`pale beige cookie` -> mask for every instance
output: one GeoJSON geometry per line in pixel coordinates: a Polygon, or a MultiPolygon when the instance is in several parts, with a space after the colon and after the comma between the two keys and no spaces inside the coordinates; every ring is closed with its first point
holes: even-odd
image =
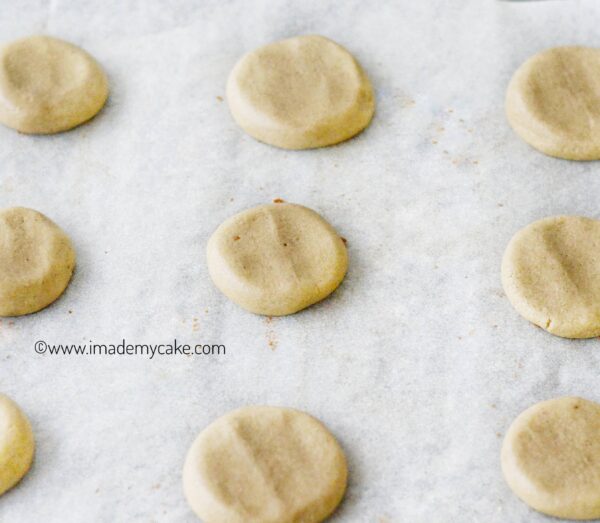
{"type": "Polygon", "coordinates": [[[501,463],[505,478],[513,492],[532,508],[549,515],[570,519],[595,519],[600,517],[600,404],[576,397],[563,397],[541,402],[529,408],[517,417],[506,434],[502,449],[501,463]]]}
{"type": "Polygon", "coordinates": [[[28,471],[32,463],[34,452],[34,437],[28,419],[14,402],[5,395],[0,394],[0,495],[16,485],[28,471]]]}
{"type": "Polygon", "coordinates": [[[33,36],[12,42],[0,49],[0,122],[23,133],[40,134],[56,133],[70,129],[90,119],[98,113],[103,106],[108,96],[108,84],[105,74],[95,60],[83,50],[67,42],[47,36],[33,36]]]}
{"type": "Polygon", "coordinates": [[[515,234],[505,252],[502,264],[502,281],[507,297],[518,312],[531,322],[556,335],[569,338],[588,338],[600,336],[600,221],[583,217],[571,216],[555,216],[536,221],[515,234]]]}
{"type": "Polygon", "coordinates": [[[218,419],[201,432],[187,453],[183,473],[184,493],[192,509],[204,523],[317,523],[327,518],[339,504],[345,491],[347,479],[347,467],[344,453],[334,437],[318,420],[305,413],[291,409],[261,406],[252,406],[233,411],[218,419]]]}
{"type": "Polygon", "coordinates": [[[285,203],[277,203],[258,206],[235,215],[224,222],[213,234],[209,241],[207,249],[208,269],[214,284],[231,300],[250,311],[259,314],[277,316],[291,314],[307,307],[325,298],[337,288],[345,276],[348,264],[346,247],[343,241],[332,227],[317,213],[303,206],[285,203]]]}
{"type": "Polygon", "coordinates": [[[600,159],[600,49],[583,47],[558,47],[541,52],[528,59],[515,73],[508,87],[506,103],[507,116],[511,125],[520,137],[535,148],[548,155],[571,160],[593,160],[600,159]]]}
{"type": "Polygon", "coordinates": [[[16,316],[35,312],[45,307],[57,299],[68,285],[75,265],[75,254],[69,239],[59,227],[39,212],[29,209],[16,207],[0,211],[0,316],[16,316]]]}
{"type": "Polygon", "coordinates": [[[349,139],[363,130],[370,122],[374,112],[375,103],[371,84],[360,66],[350,53],[334,42],[324,37],[312,35],[296,37],[266,45],[247,54],[237,63],[230,74],[227,85],[227,99],[232,114],[237,123],[249,134],[260,141],[286,149],[303,149],[327,146],[349,139]]]}

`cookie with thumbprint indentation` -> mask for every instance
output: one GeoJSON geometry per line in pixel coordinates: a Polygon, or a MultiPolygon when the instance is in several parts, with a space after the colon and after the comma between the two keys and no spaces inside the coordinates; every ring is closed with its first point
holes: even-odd
{"type": "Polygon", "coordinates": [[[65,41],[47,36],[33,36],[9,43],[0,49],[0,122],[23,133],[34,134],[47,134],[56,133],[70,129],[94,117],[104,105],[108,95],[108,83],[104,73],[96,61],[85,51],[65,41]]]}
{"type": "Polygon", "coordinates": [[[326,298],[340,285],[346,273],[348,262],[346,247],[341,237],[319,214],[303,206],[287,203],[273,203],[252,208],[235,215],[224,222],[213,234],[208,242],[207,255],[209,273],[216,286],[234,302],[254,313],[273,316],[292,314],[326,298]]]}
{"type": "Polygon", "coordinates": [[[75,254],[70,240],[58,226],[42,214],[31,209],[17,207],[0,211],[0,316],[17,316],[35,312],[51,304],[63,293],[69,282],[75,266],[75,254]]]}
{"type": "Polygon", "coordinates": [[[201,432],[190,448],[186,458],[183,473],[183,483],[185,495],[193,511],[206,523],[318,523],[327,518],[339,504],[345,491],[347,479],[347,467],[344,453],[334,437],[321,422],[307,414],[293,409],[263,406],[253,406],[235,410],[216,420],[201,432]]]}
{"type": "Polygon", "coordinates": [[[536,221],[516,233],[507,246],[502,263],[502,281],[507,297],[518,312],[531,322],[556,335],[568,338],[588,338],[600,336],[600,221],[580,216],[555,216],[536,221]]]}
{"type": "Polygon", "coordinates": [[[16,485],[28,471],[33,460],[35,443],[32,431],[29,421],[15,402],[5,395],[0,394],[0,495],[16,485]]]}
{"type": "Polygon", "coordinates": [[[517,417],[506,434],[502,448],[501,463],[505,479],[515,494],[531,507],[546,514],[561,518],[582,520],[600,518],[600,404],[576,397],[563,397],[542,402],[532,406],[517,417]]]}
{"type": "Polygon", "coordinates": [[[518,135],[533,147],[548,155],[571,160],[600,160],[600,49],[576,46],[553,48],[536,54],[519,67],[511,79],[506,96],[506,111],[509,122],[518,135]]]}
{"type": "Polygon", "coordinates": [[[340,45],[322,36],[310,35],[296,37],[266,45],[247,54],[237,63],[230,74],[227,85],[227,99],[232,114],[237,123],[249,134],[260,141],[286,149],[303,149],[329,146],[348,139],[361,132],[371,122],[375,105],[372,87],[362,68],[350,53],[340,45]]]}

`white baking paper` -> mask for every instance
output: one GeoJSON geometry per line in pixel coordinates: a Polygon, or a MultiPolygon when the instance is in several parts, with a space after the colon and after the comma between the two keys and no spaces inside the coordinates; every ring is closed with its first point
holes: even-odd
{"type": "Polygon", "coordinates": [[[500,256],[513,233],[538,217],[566,213],[599,218],[600,170],[598,162],[570,162],[546,157],[519,140],[504,117],[504,94],[512,72],[531,54],[563,43],[600,46],[600,4],[595,1],[498,2],[489,0],[366,1],[122,1],[4,0],[0,5],[0,36],[3,41],[40,32],[66,39],[91,52],[107,71],[112,91],[107,107],[91,122],[63,135],[34,137],[0,127],[0,205],[33,207],[51,217],[71,236],[78,254],[77,272],[66,293],[49,309],[23,318],[3,319],[0,325],[0,389],[14,398],[31,418],[37,441],[36,465],[19,486],[0,498],[1,523],[129,522],[196,522],[182,495],[181,470],[186,451],[199,431],[226,411],[247,404],[283,405],[305,410],[322,420],[336,434],[348,455],[351,479],[345,500],[331,522],[388,522],[547,522],[519,501],[504,483],[498,463],[502,437],[515,416],[535,402],[561,395],[580,395],[600,402],[600,342],[559,339],[527,323],[511,308],[500,285],[500,256]],[[226,76],[241,54],[277,39],[307,33],[323,34],[346,46],[364,66],[376,89],[377,111],[371,126],[360,136],[336,147],[299,152],[281,150],[256,142],[235,126],[224,100],[226,76]],[[351,268],[342,286],[329,300],[291,317],[269,319],[247,313],[223,297],[209,281],[204,250],[211,232],[231,214],[276,198],[303,204],[324,215],[348,241],[351,268]],[[225,344],[226,356],[56,356],[35,354],[34,343],[169,343],[175,338],[181,343],[225,344]]]}

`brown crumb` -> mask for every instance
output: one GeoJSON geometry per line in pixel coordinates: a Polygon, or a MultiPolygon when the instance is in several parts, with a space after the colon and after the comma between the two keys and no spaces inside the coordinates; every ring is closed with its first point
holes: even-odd
{"type": "Polygon", "coordinates": [[[348,242],[346,238],[342,237],[340,237],[344,244],[347,245],[348,242]]]}
{"type": "Polygon", "coordinates": [[[433,144],[437,144],[439,142],[436,140],[431,140],[432,145],[433,144]]]}
{"type": "Polygon", "coordinates": [[[72,314],[73,311],[72,310],[68,310],[68,314],[72,314]]]}
{"type": "Polygon", "coordinates": [[[283,243],[283,246],[286,247],[289,245],[287,243],[283,243]]]}
{"type": "Polygon", "coordinates": [[[278,341],[276,333],[274,328],[275,320],[272,316],[267,316],[265,319],[265,323],[267,327],[266,334],[266,339],[268,346],[272,351],[276,350],[278,345],[278,341]]]}
{"type": "Polygon", "coordinates": [[[221,96],[216,96],[216,98],[219,102],[223,102],[224,100],[225,99],[221,96]]]}
{"type": "Polygon", "coordinates": [[[284,203],[286,202],[283,199],[279,198],[275,198],[274,200],[273,198],[273,203],[277,204],[284,203]]]}
{"type": "Polygon", "coordinates": [[[478,160],[473,160],[473,162],[472,163],[476,165],[480,163],[479,162],[478,160]]]}
{"type": "Polygon", "coordinates": [[[235,241],[236,241],[240,240],[240,236],[236,236],[232,239],[235,241]]]}

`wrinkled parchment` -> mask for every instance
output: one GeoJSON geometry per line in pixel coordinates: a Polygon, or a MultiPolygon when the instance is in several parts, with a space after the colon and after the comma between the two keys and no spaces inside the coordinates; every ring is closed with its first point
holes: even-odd
{"type": "Polygon", "coordinates": [[[225,411],[250,403],[280,404],[306,410],[324,421],[340,440],[349,457],[350,485],[335,522],[546,522],[523,504],[505,486],[498,463],[503,434],[518,412],[540,400],[567,394],[600,400],[600,348],[598,340],[568,342],[527,324],[510,306],[500,286],[499,259],[513,232],[540,217],[567,212],[599,218],[599,162],[577,163],[548,158],[523,143],[506,124],[503,93],[514,69],[534,52],[560,44],[600,45],[600,5],[594,1],[495,2],[490,0],[361,2],[350,0],[159,2],[33,0],[0,4],[0,34],[4,40],[42,32],[67,39],[90,51],[106,69],[111,85],[110,103],[92,123],[57,136],[31,137],[0,127],[0,199],[2,206],[25,205],[46,213],[71,236],[78,254],[78,269],[65,295],[45,312],[0,323],[0,389],[15,398],[31,418],[38,444],[35,466],[20,486],[0,499],[0,522],[196,522],[181,493],[181,468],[186,450],[201,429],[225,411]],[[364,66],[376,89],[377,113],[369,130],[343,145],[315,151],[290,152],[259,144],[236,127],[222,98],[228,72],[242,53],[279,38],[306,33],[321,33],[349,48],[364,66]],[[330,299],[297,315],[272,320],[247,313],[224,298],[210,283],[204,259],[206,240],[219,223],[233,213],[275,198],[304,204],[323,214],[347,238],[351,265],[344,284],[330,299]],[[34,343],[167,343],[176,338],[183,343],[225,343],[225,357],[54,356],[35,354],[34,343]]]}

